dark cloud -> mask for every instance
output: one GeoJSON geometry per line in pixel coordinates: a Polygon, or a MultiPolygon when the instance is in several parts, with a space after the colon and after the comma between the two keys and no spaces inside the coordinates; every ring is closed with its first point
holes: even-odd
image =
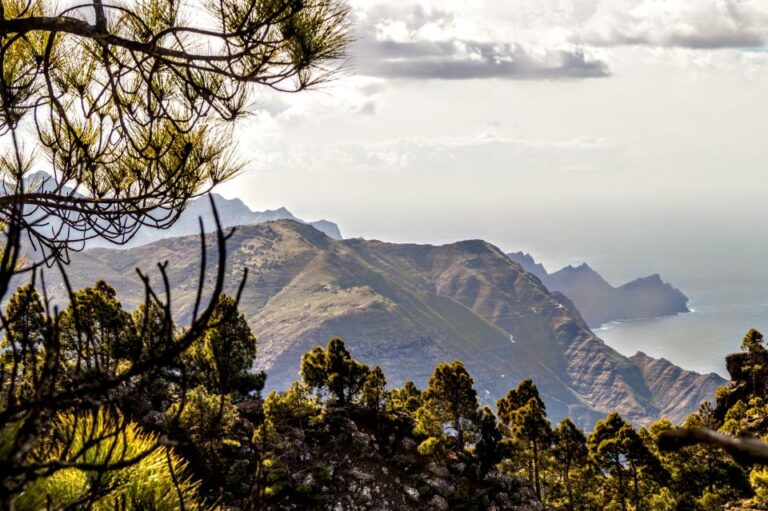
{"type": "Polygon", "coordinates": [[[542,57],[533,57],[520,46],[505,44],[480,43],[463,41],[406,43],[385,41],[372,41],[361,44],[356,67],[358,73],[372,76],[407,79],[432,79],[459,80],[489,78],[518,79],[569,79],[603,77],[610,75],[608,67],[604,62],[590,58],[580,49],[550,51],[542,57]]]}

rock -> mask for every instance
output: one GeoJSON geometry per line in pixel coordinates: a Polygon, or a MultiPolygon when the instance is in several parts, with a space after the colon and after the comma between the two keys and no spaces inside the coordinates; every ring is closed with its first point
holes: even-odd
{"type": "Polygon", "coordinates": [[[352,434],[352,437],[354,441],[367,447],[370,443],[370,436],[362,432],[358,431],[354,431],[352,434]]]}
{"type": "Polygon", "coordinates": [[[410,451],[416,448],[418,444],[415,440],[409,437],[404,437],[401,442],[403,447],[406,451],[410,451]]]}
{"type": "Polygon", "coordinates": [[[449,504],[444,498],[439,495],[434,495],[429,503],[430,508],[441,511],[447,511],[449,508],[449,504]]]}
{"type": "Polygon", "coordinates": [[[419,491],[414,488],[409,486],[404,486],[404,491],[408,496],[411,500],[418,501],[420,497],[419,491]]]}
{"type": "Polygon", "coordinates": [[[370,481],[374,479],[373,474],[368,473],[364,471],[358,467],[353,467],[350,471],[350,475],[356,479],[362,481],[370,481]]]}
{"type": "Polygon", "coordinates": [[[433,462],[428,465],[428,471],[437,476],[443,478],[447,478],[450,474],[447,468],[443,466],[439,466],[433,462]]]}
{"type": "Polygon", "coordinates": [[[449,483],[445,480],[440,478],[427,478],[426,483],[440,495],[444,497],[449,496],[455,492],[455,487],[449,483]]]}

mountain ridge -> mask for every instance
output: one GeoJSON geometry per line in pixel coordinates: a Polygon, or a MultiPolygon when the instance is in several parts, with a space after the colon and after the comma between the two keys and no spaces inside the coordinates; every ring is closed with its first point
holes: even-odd
{"type": "MultiPolygon", "coordinates": [[[[234,198],[228,199],[213,192],[211,196],[216,206],[219,217],[223,227],[235,227],[260,223],[277,220],[291,220],[310,225],[334,239],[343,239],[340,229],[336,223],[323,219],[307,222],[297,217],[285,207],[270,210],[258,211],[251,210],[240,198],[234,198]]],[[[202,219],[205,232],[212,232],[216,229],[209,197],[200,197],[189,201],[177,220],[172,226],[164,230],[148,228],[142,229],[126,244],[120,248],[131,248],[152,243],[164,239],[194,235],[198,235],[200,231],[199,219],[202,219]]],[[[108,248],[115,246],[106,243],[102,243],[90,242],[90,247],[108,248]]]]}
{"type": "MultiPolygon", "coordinates": [[[[553,293],[495,246],[479,239],[438,246],[389,243],[357,239],[335,240],[308,225],[287,219],[239,227],[228,242],[228,292],[234,293],[237,277],[247,267],[251,275],[242,295],[241,308],[260,341],[256,367],[267,371],[269,388],[285,388],[296,378],[301,354],[332,337],[343,337],[357,358],[371,365],[380,364],[396,387],[409,378],[423,386],[437,363],[461,358],[475,378],[482,399],[491,404],[521,379],[530,377],[538,384],[553,419],[571,416],[586,428],[611,409],[642,425],[664,414],[681,420],[682,400],[690,402],[712,398],[715,382],[701,378],[699,386],[688,385],[684,396],[667,392],[663,378],[647,382],[639,365],[610,348],[591,331],[570,300],[559,293],[553,293]]],[[[142,300],[132,268],[151,268],[157,261],[169,260],[168,275],[173,291],[173,306],[182,321],[190,313],[198,270],[199,237],[191,236],[166,239],[126,250],[92,249],[79,254],[70,264],[70,278],[75,288],[90,285],[99,277],[114,285],[125,305],[134,306],[142,300]]],[[[61,284],[48,286],[54,295],[63,291],[61,284]]]]}

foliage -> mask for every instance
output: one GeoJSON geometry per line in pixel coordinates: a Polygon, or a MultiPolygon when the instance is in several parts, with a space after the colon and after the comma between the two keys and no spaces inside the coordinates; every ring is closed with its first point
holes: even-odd
{"type": "Polygon", "coordinates": [[[92,374],[97,377],[117,375],[120,358],[127,358],[134,354],[133,350],[137,343],[131,330],[132,319],[129,313],[124,310],[116,297],[116,291],[103,281],[98,281],[94,286],[74,292],[69,305],[62,313],[60,319],[63,346],[69,369],[85,376],[92,374]]]}
{"type": "Polygon", "coordinates": [[[389,411],[398,413],[413,414],[422,404],[422,391],[417,388],[413,381],[410,380],[405,382],[401,389],[395,389],[391,390],[388,397],[387,404],[389,411]]]}
{"type": "Polygon", "coordinates": [[[612,501],[619,505],[622,510],[627,509],[630,502],[636,509],[647,505],[646,500],[658,488],[658,484],[664,480],[666,474],[658,459],[648,448],[639,434],[615,412],[597,423],[587,442],[590,457],[595,464],[612,477],[610,483],[613,488],[612,501]]]}
{"type": "Polygon", "coordinates": [[[227,295],[222,295],[215,307],[210,327],[200,341],[195,343],[184,354],[182,358],[188,376],[192,382],[221,393],[236,392],[241,396],[260,391],[263,386],[264,375],[248,373],[256,356],[256,341],[243,314],[237,310],[237,304],[233,298],[227,295]]]}
{"type": "Polygon", "coordinates": [[[750,353],[761,354],[765,355],[766,353],[763,336],[757,329],[750,329],[742,340],[741,349],[749,352],[750,353]]]}
{"type": "Polygon", "coordinates": [[[6,334],[0,343],[0,377],[6,384],[8,389],[5,401],[31,397],[41,378],[43,360],[42,355],[45,339],[44,331],[46,327],[43,306],[39,295],[31,284],[20,286],[9,300],[6,310],[6,334]]]}
{"type": "Polygon", "coordinates": [[[519,454],[518,458],[524,464],[529,480],[533,484],[537,497],[541,498],[541,466],[552,441],[552,434],[550,424],[547,418],[543,402],[536,387],[530,379],[521,381],[517,388],[511,389],[505,397],[497,402],[497,407],[503,422],[507,427],[507,431],[513,442],[515,452],[519,454]]]}
{"type": "Polygon", "coordinates": [[[363,385],[361,398],[364,406],[378,414],[383,410],[386,398],[386,379],[383,371],[379,366],[375,366],[367,375],[363,385]]]}
{"type": "Polygon", "coordinates": [[[178,402],[172,404],[166,412],[166,420],[172,428],[179,428],[192,444],[210,455],[214,453],[218,445],[233,441],[230,437],[236,424],[238,413],[229,396],[212,394],[205,387],[197,386],[186,394],[184,403],[178,402]]]}
{"type": "Polygon", "coordinates": [[[43,462],[55,460],[69,467],[32,482],[15,500],[14,506],[18,511],[43,509],[51,502],[63,507],[89,502],[88,508],[93,510],[132,509],[175,510],[181,507],[194,511],[208,508],[197,497],[199,483],[192,480],[187,473],[187,463],[166,447],[159,446],[156,435],[142,431],[138,425],[102,410],[91,413],[61,415],[56,419],[51,438],[32,453],[33,459],[43,462]]]}
{"type": "Polygon", "coordinates": [[[334,0],[187,2],[160,0],[112,3],[98,1],[74,5],[38,0],[3,0],[0,12],[0,131],[6,150],[0,156],[0,175],[6,192],[0,199],[0,218],[20,222],[22,229],[55,258],[63,258],[68,247],[81,248],[84,241],[97,236],[120,244],[129,240],[143,224],[161,228],[171,226],[188,199],[233,176],[242,166],[234,157],[231,133],[235,122],[249,112],[249,96],[257,87],[296,92],[331,79],[344,57],[349,40],[347,6],[334,0]],[[44,178],[31,172],[37,155],[29,149],[41,145],[52,173],[44,178]]]}
{"type": "Polygon", "coordinates": [[[325,351],[319,346],[306,353],[302,356],[300,373],[305,384],[310,388],[328,392],[332,400],[342,406],[354,400],[360,393],[370,371],[368,367],[352,358],[341,339],[335,338],[330,340],[325,351]]]}
{"type": "Polygon", "coordinates": [[[475,451],[482,473],[486,473],[502,460],[503,454],[500,446],[502,435],[497,419],[492,410],[486,406],[481,409],[477,418],[477,422],[478,438],[475,447],[475,451]]]}
{"type": "Polygon", "coordinates": [[[423,394],[423,404],[416,413],[417,421],[417,431],[430,436],[441,438],[446,432],[451,433],[456,452],[463,452],[468,435],[473,434],[473,428],[477,417],[478,401],[472,378],[460,360],[452,363],[443,362],[436,367],[423,394]]]}

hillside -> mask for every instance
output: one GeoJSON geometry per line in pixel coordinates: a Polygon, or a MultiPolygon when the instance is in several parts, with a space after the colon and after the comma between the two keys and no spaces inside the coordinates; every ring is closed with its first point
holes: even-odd
{"type": "MultiPolygon", "coordinates": [[[[675,374],[648,380],[642,365],[613,351],[591,332],[571,302],[560,293],[550,293],[539,279],[530,274],[495,247],[479,239],[440,246],[398,244],[361,240],[334,240],[308,225],[284,220],[240,227],[229,241],[228,272],[231,293],[245,267],[251,273],[240,305],[260,342],[256,366],[268,371],[268,388],[283,388],[296,378],[301,354],[331,337],[339,335],[362,362],[382,365],[393,387],[410,378],[423,386],[437,362],[462,359],[474,376],[480,396],[491,404],[522,378],[531,377],[541,390],[553,420],[568,415],[587,427],[608,410],[615,410],[634,422],[643,424],[664,414],[681,421],[702,399],[712,399],[712,385],[689,385],[679,394],[675,374]]],[[[76,256],[70,267],[70,279],[76,289],[103,278],[115,286],[124,304],[135,304],[142,299],[133,268],[151,269],[157,261],[168,260],[174,307],[183,319],[193,303],[199,256],[199,239],[192,236],[168,239],[128,250],[92,249],[76,256]]],[[[51,281],[49,288],[60,297],[64,287],[51,281]]]]}
{"type": "Polygon", "coordinates": [[[589,326],[594,327],[613,321],[651,318],[688,312],[688,298],[680,291],[662,280],[657,274],[635,280],[615,288],[588,265],[568,266],[554,273],[548,273],[543,265],[536,262],[530,254],[518,252],[507,254],[511,259],[539,278],[548,289],[561,292],[571,298],[589,326]]]}

